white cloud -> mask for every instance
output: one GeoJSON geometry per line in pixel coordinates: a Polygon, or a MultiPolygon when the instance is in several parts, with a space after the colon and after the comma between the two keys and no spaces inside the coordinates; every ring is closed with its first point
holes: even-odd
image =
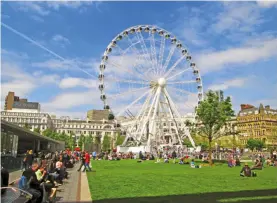
{"type": "Polygon", "coordinates": [[[203,46],[207,44],[208,42],[206,39],[207,31],[203,32],[203,28],[207,23],[207,19],[205,19],[201,17],[203,13],[200,9],[193,7],[189,7],[185,6],[180,8],[177,11],[180,17],[176,20],[177,24],[176,27],[179,27],[174,30],[173,29],[173,34],[176,33],[180,38],[182,41],[183,39],[186,44],[191,44],[195,46],[203,46]]]}
{"type": "Polygon", "coordinates": [[[69,60],[63,61],[56,59],[49,59],[51,60],[47,60],[42,62],[35,62],[31,64],[34,67],[43,68],[47,68],[57,70],[66,70],[74,68],[72,66],[73,61],[69,60]]]}
{"type": "Polygon", "coordinates": [[[2,82],[1,83],[1,97],[2,101],[3,99],[7,94],[10,91],[16,92],[17,95],[21,97],[25,97],[37,88],[46,84],[54,84],[58,82],[59,80],[59,76],[55,75],[38,75],[41,77],[37,77],[29,73],[22,71],[22,68],[15,63],[2,61],[1,68],[2,68],[1,77],[2,82]]]}
{"type": "Polygon", "coordinates": [[[241,87],[245,85],[248,80],[248,78],[236,78],[234,79],[228,80],[224,82],[218,84],[214,84],[208,87],[207,89],[209,90],[213,90],[215,91],[220,90],[224,90],[234,87],[241,87]]]}
{"type": "Polygon", "coordinates": [[[222,12],[218,14],[217,18],[216,16],[217,21],[216,23],[212,25],[213,32],[214,31],[218,33],[223,33],[224,31],[239,32],[251,32],[255,27],[256,26],[263,22],[262,20],[260,11],[258,6],[252,2],[223,2],[223,8],[222,12]]]}
{"type": "Polygon", "coordinates": [[[3,99],[9,91],[15,91],[18,96],[25,97],[29,94],[34,90],[46,84],[58,84],[60,79],[59,75],[51,74],[45,74],[42,72],[38,72],[30,73],[24,70],[24,66],[25,68],[27,64],[23,64],[24,60],[29,59],[28,55],[24,53],[18,53],[2,49],[1,77],[1,99],[3,99]]]}
{"type": "Polygon", "coordinates": [[[1,17],[4,18],[9,19],[10,17],[11,16],[1,13],[1,17]]]}
{"type": "Polygon", "coordinates": [[[69,78],[65,78],[60,81],[59,87],[63,89],[64,89],[80,86],[80,87],[91,88],[96,88],[97,84],[97,82],[96,80],[80,78],[68,77],[69,78]]]}
{"type": "Polygon", "coordinates": [[[91,1],[67,1],[61,0],[63,1],[48,1],[47,3],[48,7],[52,8],[56,10],[58,10],[62,7],[68,7],[66,8],[76,9],[84,5],[87,6],[87,5],[91,5],[94,3],[91,1]]]}
{"type": "Polygon", "coordinates": [[[18,9],[25,12],[35,12],[40,15],[45,16],[49,14],[51,12],[44,8],[43,7],[43,6],[37,2],[17,2],[18,6],[19,5],[18,9]]]}
{"type": "Polygon", "coordinates": [[[30,16],[31,20],[32,18],[33,20],[41,23],[44,22],[44,19],[36,15],[34,15],[30,16]]]}
{"type": "Polygon", "coordinates": [[[272,6],[277,6],[277,1],[269,0],[265,1],[257,1],[257,4],[262,7],[267,8],[274,7],[272,6]]]}
{"type": "Polygon", "coordinates": [[[53,42],[54,41],[62,44],[70,44],[70,43],[69,39],[61,35],[58,34],[52,37],[53,42]]]}
{"type": "Polygon", "coordinates": [[[249,64],[257,61],[269,59],[271,57],[277,56],[276,48],[277,46],[277,38],[273,39],[272,39],[260,42],[252,45],[253,46],[247,45],[243,47],[233,48],[232,48],[222,51],[220,51],[209,53],[204,54],[197,57],[196,61],[200,70],[201,70],[201,73],[205,73],[213,71],[217,71],[221,69],[225,68],[226,65],[235,64],[249,64]]]}
{"type": "Polygon", "coordinates": [[[95,106],[97,106],[101,103],[100,100],[100,93],[98,94],[95,93],[95,91],[93,91],[89,90],[91,91],[79,92],[70,92],[62,93],[58,95],[50,101],[45,103],[42,103],[43,108],[47,111],[51,111],[51,109],[59,110],[68,109],[75,107],[77,107],[83,105],[92,105],[95,109],[95,106]]]}
{"type": "Polygon", "coordinates": [[[101,2],[95,1],[96,2],[90,1],[65,1],[61,0],[59,1],[53,1],[41,2],[37,1],[29,2],[17,2],[17,6],[15,8],[21,11],[28,12],[33,12],[43,16],[49,15],[51,12],[52,11],[59,11],[62,7],[66,8],[75,9],[79,9],[80,12],[84,12],[86,10],[86,6],[93,5],[99,10],[99,4],[101,4],[101,2]]]}

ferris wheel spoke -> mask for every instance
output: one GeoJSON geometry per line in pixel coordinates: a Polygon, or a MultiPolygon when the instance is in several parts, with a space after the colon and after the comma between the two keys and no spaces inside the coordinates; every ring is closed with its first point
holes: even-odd
{"type": "Polygon", "coordinates": [[[163,67],[163,74],[165,72],[168,66],[172,56],[176,48],[176,46],[172,46],[168,55],[164,66],[163,67]]]}
{"type": "Polygon", "coordinates": [[[153,61],[152,61],[149,53],[147,48],[145,44],[144,38],[142,36],[140,32],[136,32],[136,34],[137,38],[140,43],[141,48],[144,54],[145,55],[146,55],[147,60],[145,61],[151,61],[153,67],[153,61]]]}
{"type": "Polygon", "coordinates": [[[109,99],[115,99],[119,97],[123,96],[127,94],[131,94],[135,92],[141,91],[142,90],[150,88],[148,86],[146,87],[139,88],[133,89],[132,89],[128,91],[121,93],[109,96],[109,99]]]}
{"type": "Polygon", "coordinates": [[[165,79],[169,80],[172,79],[177,76],[180,75],[185,72],[189,70],[190,70],[190,68],[186,68],[188,69],[185,69],[179,72],[174,75],[167,78],[165,79]]]}
{"type": "MultiPolygon", "coordinates": [[[[140,44],[140,41],[133,43],[131,39],[130,40],[129,36],[127,36],[128,40],[128,42],[130,45],[131,50],[137,55],[141,57],[141,59],[144,58],[146,62],[147,60],[148,62],[148,57],[147,59],[146,54],[143,53],[143,49],[142,51],[142,55],[140,52],[140,50],[139,52],[135,46],[136,44],[140,44]]],[[[140,64],[140,65],[142,68],[144,67],[140,64]]]]}
{"type": "Polygon", "coordinates": [[[181,81],[171,82],[167,82],[168,85],[177,84],[186,84],[193,83],[197,83],[196,80],[190,80],[186,81],[181,81]]]}
{"type": "Polygon", "coordinates": [[[149,85],[149,82],[138,81],[134,80],[126,80],[122,79],[110,78],[106,78],[108,82],[113,82],[124,83],[139,84],[149,85]]]}
{"type": "Polygon", "coordinates": [[[162,68],[163,62],[164,49],[165,45],[165,37],[162,37],[160,48],[159,55],[159,60],[158,64],[159,70],[159,75],[161,75],[162,68]]]}
{"type": "Polygon", "coordinates": [[[152,90],[149,90],[147,91],[135,100],[121,111],[116,115],[119,116],[128,109],[130,108],[144,97],[148,94],[150,94],[148,93],[152,90]]]}
{"type": "Polygon", "coordinates": [[[176,67],[186,56],[184,54],[182,57],[177,60],[171,68],[168,68],[170,69],[166,72],[164,77],[167,77],[176,67]]]}
{"type": "Polygon", "coordinates": [[[158,72],[158,68],[157,61],[156,52],[155,41],[154,34],[150,34],[152,33],[150,32],[149,31],[149,36],[151,40],[150,41],[151,50],[151,54],[155,69],[156,75],[158,72]],[[151,38],[150,36],[151,35],[151,38]]]}
{"type": "Polygon", "coordinates": [[[137,77],[143,80],[143,81],[147,81],[144,76],[143,74],[142,76],[133,72],[128,69],[122,68],[122,66],[120,66],[120,65],[116,63],[111,61],[109,61],[105,62],[116,67],[117,68],[129,73],[136,77],[137,77]]]}

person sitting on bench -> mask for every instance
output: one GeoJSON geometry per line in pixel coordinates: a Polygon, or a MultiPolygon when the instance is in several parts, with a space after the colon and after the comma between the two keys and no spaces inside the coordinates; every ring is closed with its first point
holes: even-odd
{"type": "Polygon", "coordinates": [[[24,187],[26,187],[25,183],[29,182],[29,188],[27,188],[27,191],[31,194],[33,195],[32,202],[40,203],[42,200],[42,192],[43,192],[40,186],[41,182],[39,181],[38,180],[35,172],[38,170],[38,163],[33,163],[31,167],[32,168],[29,168],[23,172],[21,179],[23,178],[27,179],[26,180],[23,186],[24,187]]]}

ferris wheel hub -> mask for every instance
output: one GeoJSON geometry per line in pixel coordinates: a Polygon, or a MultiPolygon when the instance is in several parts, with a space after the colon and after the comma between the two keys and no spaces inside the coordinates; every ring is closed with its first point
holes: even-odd
{"type": "Polygon", "coordinates": [[[158,85],[161,87],[165,87],[166,85],[166,79],[164,78],[159,78],[158,81],[158,85]]]}

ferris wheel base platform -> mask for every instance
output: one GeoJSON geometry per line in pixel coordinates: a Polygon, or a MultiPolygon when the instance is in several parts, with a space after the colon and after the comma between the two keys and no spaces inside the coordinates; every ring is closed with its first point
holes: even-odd
{"type": "Polygon", "coordinates": [[[143,152],[150,152],[150,147],[148,146],[137,146],[127,147],[117,146],[117,152],[128,153],[126,152],[139,153],[140,151],[143,152]]]}

